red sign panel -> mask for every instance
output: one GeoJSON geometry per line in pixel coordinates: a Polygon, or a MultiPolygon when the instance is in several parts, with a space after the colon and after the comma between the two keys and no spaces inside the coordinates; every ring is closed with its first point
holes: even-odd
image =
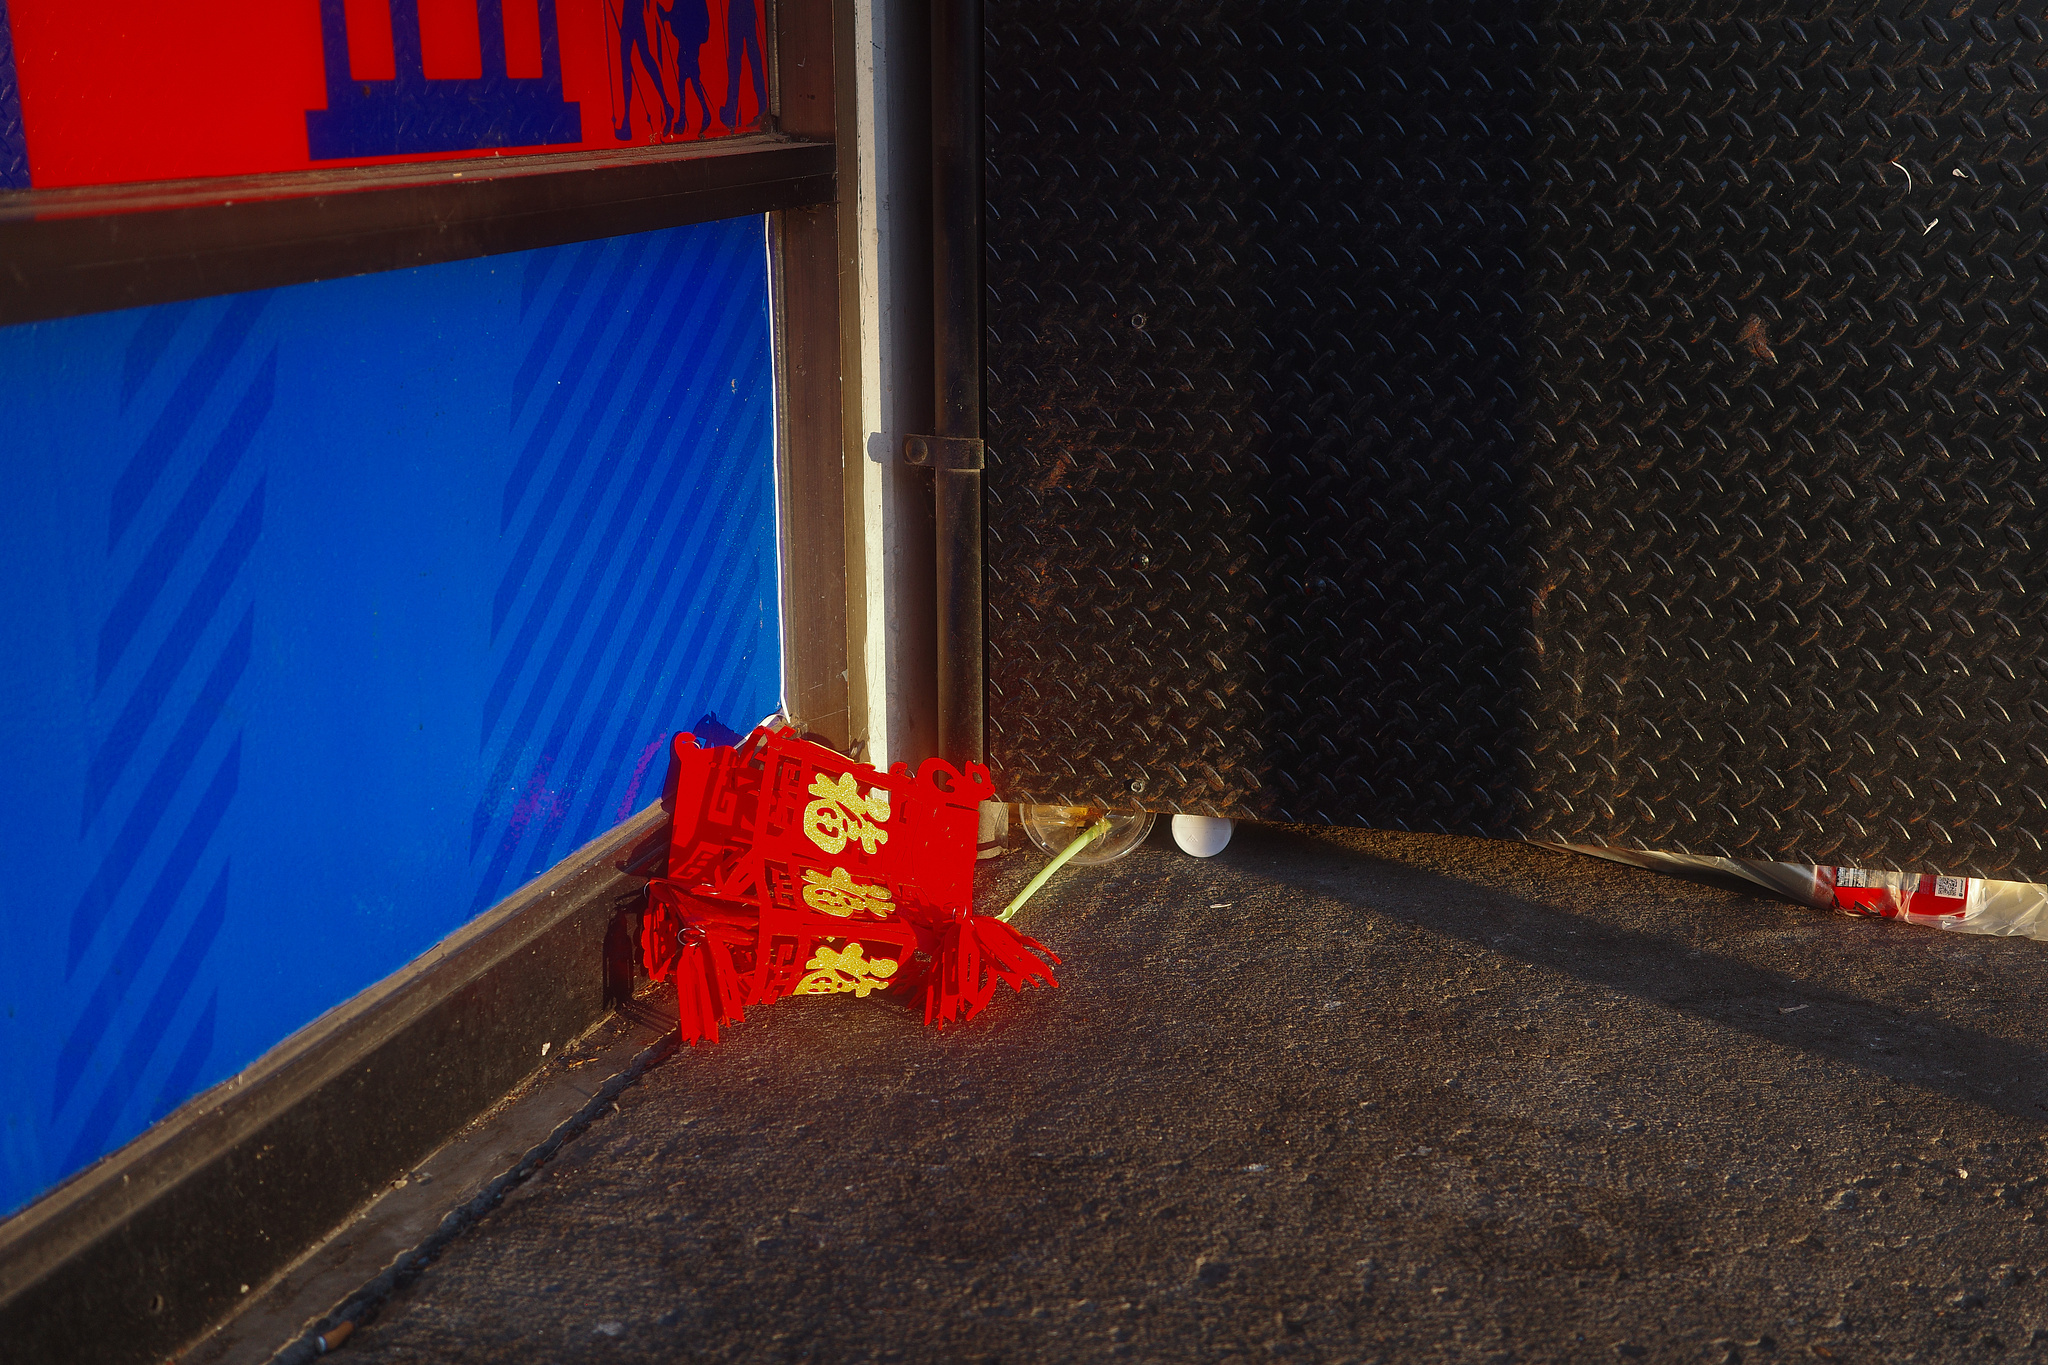
{"type": "Polygon", "coordinates": [[[768,106],[765,0],[94,0],[8,0],[0,18],[11,34],[28,182],[38,188],[233,175],[326,167],[640,145],[727,136],[757,128],[768,106]]]}

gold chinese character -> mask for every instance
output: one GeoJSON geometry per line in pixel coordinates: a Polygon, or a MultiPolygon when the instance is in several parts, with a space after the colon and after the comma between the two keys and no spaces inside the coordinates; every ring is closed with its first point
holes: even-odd
{"type": "Polygon", "coordinates": [[[806,884],[802,894],[803,902],[813,909],[834,916],[845,917],[863,911],[879,916],[889,915],[893,908],[891,893],[887,887],[854,883],[846,868],[833,868],[829,876],[810,869],[804,869],[803,878],[806,884]]]}
{"type": "Polygon", "coordinates": [[[794,989],[794,994],[817,995],[850,992],[863,999],[872,991],[886,986],[897,969],[897,962],[887,959],[866,959],[862,944],[855,942],[838,951],[821,942],[806,965],[809,970],[794,989]]]}
{"type": "Polygon", "coordinates": [[[837,854],[850,842],[859,842],[867,855],[874,855],[877,845],[888,842],[888,833],[876,826],[889,818],[889,806],[886,793],[877,791],[864,798],[860,795],[855,776],[848,772],[835,781],[821,774],[814,780],[809,793],[818,798],[806,807],[803,820],[804,833],[827,854],[837,854]]]}

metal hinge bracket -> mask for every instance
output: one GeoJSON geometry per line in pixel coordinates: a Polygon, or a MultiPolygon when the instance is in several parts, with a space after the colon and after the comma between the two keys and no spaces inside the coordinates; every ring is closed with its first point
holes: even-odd
{"type": "Polygon", "coordinates": [[[977,439],[913,435],[905,438],[904,457],[909,465],[952,471],[980,471],[984,469],[984,441],[977,439]]]}

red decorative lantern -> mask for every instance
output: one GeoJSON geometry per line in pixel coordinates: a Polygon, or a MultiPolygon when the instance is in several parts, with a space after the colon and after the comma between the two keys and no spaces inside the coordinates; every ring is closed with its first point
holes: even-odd
{"type": "Polygon", "coordinates": [[[1047,964],[1059,960],[1038,942],[971,908],[979,804],[994,795],[987,768],[971,763],[964,774],[940,758],[927,759],[914,776],[904,763],[885,774],[796,736],[794,730],[761,728],[736,747],[701,748],[688,732],[674,739],[673,808],[667,873],[651,881],[641,949],[649,973],[676,982],[683,1039],[716,1041],[723,1026],[784,995],[895,992],[921,999],[927,1024],[942,1026],[972,1018],[990,1001],[997,986],[1057,985],[1047,964]]]}

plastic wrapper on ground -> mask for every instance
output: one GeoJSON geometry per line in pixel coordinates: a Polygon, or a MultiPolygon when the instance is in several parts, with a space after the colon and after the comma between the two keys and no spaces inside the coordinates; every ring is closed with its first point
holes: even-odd
{"type": "Polygon", "coordinates": [[[2048,886],[1977,878],[1655,852],[1559,843],[1554,847],[1674,875],[1714,874],[1741,879],[1780,896],[1816,908],[1860,917],[1885,918],[1955,932],[2048,939],[2048,886]]]}

